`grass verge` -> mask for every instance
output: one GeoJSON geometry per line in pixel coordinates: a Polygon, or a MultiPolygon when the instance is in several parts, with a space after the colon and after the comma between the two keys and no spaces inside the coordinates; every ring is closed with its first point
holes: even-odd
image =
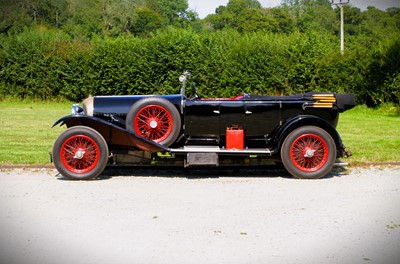
{"type": "Polygon", "coordinates": [[[0,106],[0,165],[32,164],[39,165],[50,164],[50,158],[49,153],[56,138],[65,128],[58,127],[50,128],[55,121],[63,116],[70,114],[71,108],[71,102],[66,102],[62,103],[56,102],[23,102],[1,101],[0,106]]]}
{"type": "Polygon", "coordinates": [[[359,106],[340,115],[339,123],[337,129],[342,138],[343,142],[348,149],[353,152],[353,156],[347,161],[353,165],[380,162],[400,162],[400,113],[399,108],[392,105],[385,105],[378,109],[372,109],[365,106],[359,106]]]}
{"type": "MultiPolygon", "coordinates": [[[[50,165],[49,151],[51,151],[52,145],[57,137],[66,127],[59,127],[51,128],[52,124],[61,117],[70,114],[71,102],[26,102],[2,101],[0,104],[0,165],[17,165],[21,164],[38,165],[50,165]]],[[[387,105],[379,109],[371,109],[364,106],[359,106],[351,110],[341,114],[338,127],[338,131],[341,136],[343,141],[347,148],[353,152],[353,156],[347,160],[352,165],[360,165],[368,163],[383,162],[400,162],[400,115],[399,108],[389,105],[387,105]]]]}

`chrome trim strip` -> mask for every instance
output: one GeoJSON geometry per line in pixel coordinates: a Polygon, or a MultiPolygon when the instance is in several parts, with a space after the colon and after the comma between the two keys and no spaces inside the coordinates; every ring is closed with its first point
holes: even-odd
{"type": "Polygon", "coordinates": [[[232,155],[236,154],[245,155],[272,155],[272,151],[268,149],[255,149],[257,148],[239,150],[235,149],[228,149],[211,146],[186,146],[183,148],[170,149],[169,152],[173,154],[178,154],[199,153],[216,153],[222,155],[232,155]]]}

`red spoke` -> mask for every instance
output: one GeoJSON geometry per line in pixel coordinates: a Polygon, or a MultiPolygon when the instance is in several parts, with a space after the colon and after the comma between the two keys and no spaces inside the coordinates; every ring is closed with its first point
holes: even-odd
{"type": "Polygon", "coordinates": [[[325,165],[328,159],[328,149],[327,145],[323,139],[319,136],[314,134],[306,134],[297,138],[293,143],[290,149],[290,156],[293,163],[296,167],[302,171],[307,172],[311,172],[319,170],[323,166],[325,165]]]}
{"type": "Polygon", "coordinates": [[[99,148],[95,141],[89,137],[82,135],[78,135],[68,138],[63,144],[60,152],[63,165],[70,171],[79,174],[83,174],[89,172],[95,168],[99,160],[99,148]],[[76,156],[78,151],[82,153],[84,157],[78,158],[74,157],[76,156]]]}
{"type": "Polygon", "coordinates": [[[134,128],[136,133],[148,139],[152,140],[156,142],[161,142],[165,140],[172,133],[173,121],[171,116],[169,112],[164,107],[157,105],[150,105],[145,107],[139,111],[134,119],[134,128]],[[155,125],[151,123],[157,124],[155,125]]]}

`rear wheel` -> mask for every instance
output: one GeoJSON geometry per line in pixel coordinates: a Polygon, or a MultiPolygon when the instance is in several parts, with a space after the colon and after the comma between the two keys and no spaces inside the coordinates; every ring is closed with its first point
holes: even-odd
{"type": "Polygon", "coordinates": [[[58,137],[53,146],[53,150],[52,154],[55,167],[64,177],[77,180],[85,180],[98,177],[103,171],[108,161],[108,149],[107,144],[103,137],[95,130],[91,128],[82,126],[75,126],[77,127],[72,127],[65,131],[58,137]]]}
{"type": "Polygon", "coordinates": [[[133,105],[127,114],[126,123],[127,130],[134,132],[139,135],[167,147],[174,143],[179,135],[181,127],[181,121],[179,113],[175,106],[172,103],[165,99],[157,97],[151,97],[140,100],[133,105]]]}
{"type": "Polygon", "coordinates": [[[306,127],[301,127],[295,130],[288,135],[283,144],[281,150],[281,158],[284,166],[288,172],[296,178],[307,179],[317,179],[326,176],[331,170],[334,164],[336,157],[336,146],[334,141],[330,135],[324,130],[318,127],[312,126],[304,126],[306,127]]]}

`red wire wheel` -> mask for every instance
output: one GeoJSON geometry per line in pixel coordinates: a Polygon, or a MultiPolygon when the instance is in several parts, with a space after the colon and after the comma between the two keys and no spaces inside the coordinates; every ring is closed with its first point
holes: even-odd
{"type": "Polygon", "coordinates": [[[55,167],[64,177],[77,180],[83,180],[95,178],[101,174],[106,166],[108,161],[108,147],[106,142],[100,133],[90,127],[80,126],[76,126],[68,129],[59,135],[53,146],[52,156],[55,167]]]}
{"type": "Polygon", "coordinates": [[[99,157],[100,153],[99,148],[95,141],[87,136],[83,135],[76,135],[72,136],[65,141],[61,148],[60,153],[61,160],[65,168],[70,171],[77,174],[83,174],[89,172],[95,168],[99,161],[99,157]]]}
{"type": "Polygon", "coordinates": [[[173,129],[173,125],[174,121],[169,111],[162,106],[158,105],[148,105],[150,106],[143,107],[136,115],[134,119],[134,128],[136,133],[157,143],[164,141],[171,135],[173,129]]]}
{"type": "Polygon", "coordinates": [[[328,147],[326,143],[320,136],[313,134],[306,134],[299,137],[295,140],[291,146],[290,151],[290,157],[293,164],[300,170],[306,172],[313,172],[318,170],[323,167],[326,163],[329,155],[328,151],[328,147]]]}
{"type": "Polygon", "coordinates": [[[306,126],[295,129],[287,136],[284,141],[281,148],[281,159],[284,166],[289,173],[296,178],[307,179],[316,179],[321,178],[327,175],[333,167],[337,154],[336,145],[329,133],[320,127],[310,126],[306,126]]]}
{"type": "Polygon", "coordinates": [[[167,147],[173,144],[178,137],[181,130],[181,117],[176,107],[169,101],[164,98],[158,97],[148,97],[140,100],[133,104],[126,117],[126,126],[127,130],[154,142],[167,147]]]}

